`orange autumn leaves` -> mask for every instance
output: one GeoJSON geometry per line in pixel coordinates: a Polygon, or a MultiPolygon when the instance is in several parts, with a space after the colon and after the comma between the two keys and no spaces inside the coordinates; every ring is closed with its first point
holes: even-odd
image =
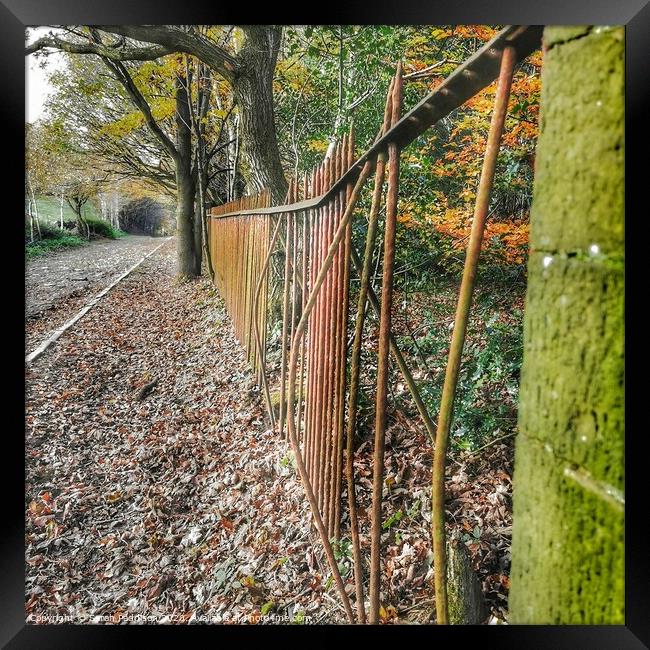
{"type": "MultiPolygon", "coordinates": [[[[458,208],[440,208],[440,206],[429,206],[429,210],[419,210],[414,206],[408,206],[412,211],[405,211],[403,205],[397,220],[407,228],[420,227],[424,224],[430,225],[438,232],[448,237],[450,246],[458,251],[466,248],[471,229],[473,213],[471,206],[458,208]]],[[[498,221],[491,218],[487,220],[482,246],[482,251],[488,251],[496,254],[500,261],[507,264],[524,264],[529,240],[529,224],[527,219],[498,221]]]]}
{"type": "MultiPolygon", "coordinates": [[[[448,238],[447,242],[451,249],[462,250],[466,247],[471,228],[474,205],[494,103],[497,85],[495,81],[464,104],[452,117],[446,134],[431,139],[406,161],[414,167],[426,167],[423,171],[437,185],[433,195],[403,202],[398,220],[408,228],[428,226],[448,238]],[[423,158],[427,159],[426,166],[416,164],[423,158]]],[[[541,52],[535,52],[518,68],[513,79],[506,123],[502,138],[500,158],[492,196],[492,211],[488,218],[483,243],[483,250],[489,252],[494,262],[509,264],[525,263],[528,248],[529,228],[527,201],[516,196],[529,196],[532,190],[532,179],[539,115],[541,52]]],[[[455,26],[453,37],[486,42],[494,35],[495,29],[479,26],[455,26]]],[[[428,84],[434,88],[445,76],[441,74],[428,84]]]]}

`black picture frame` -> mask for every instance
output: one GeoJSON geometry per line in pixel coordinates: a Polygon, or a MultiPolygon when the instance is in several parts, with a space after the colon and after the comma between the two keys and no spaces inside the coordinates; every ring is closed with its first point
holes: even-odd
{"type": "MultiPolygon", "coordinates": [[[[641,193],[647,174],[649,99],[650,6],[647,0],[546,0],[501,0],[497,2],[465,0],[461,3],[437,0],[402,0],[398,3],[346,3],[311,16],[291,6],[267,3],[261,6],[198,0],[163,2],[159,0],[85,0],[0,0],[0,45],[4,90],[0,107],[3,139],[5,217],[3,297],[8,306],[2,350],[6,359],[4,435],[2,441],[2,534],[0,538],[0,643],[7,648],[109,648],[183,640],[195,645],[198,633],[210,643],[231,643],[231,634],[243,640],[261,630],[252,626],[158,626],[26,625],[24,609],[24,347],[24,265],[21,220],[10,216],[21,214],[24,152],[24,31],[26,26],[54,24],[225,24],[254,22],[262,24],[583,24],[626,24],[626,360],[626,432],[626,625],[617,626],[490,626],[480,628],[477,643],[500,648],[612,648],[618,650],[650,647],[649,557],[643,525],[646,515],[645,458],[642,445],[648,431],[639,409],[644,382],[634,380],[634,370],[640,368],[640,331],[645,300],[642,245],[646,240],[638,228],[648,221],[648,209],[641,193]]],[[[408,642],[404,635],[416,634],[429,644],[466,642],[478,629],[469,627],[417,626],[382,626],[380,640],[388,644],[408,642]]],[[[314,632],[308,626],[261,627],[263,633],[280,633],[285,640],[314,632]]],[[[363,628],[363,641],[368,642],[380,628],[363,628]]]]}

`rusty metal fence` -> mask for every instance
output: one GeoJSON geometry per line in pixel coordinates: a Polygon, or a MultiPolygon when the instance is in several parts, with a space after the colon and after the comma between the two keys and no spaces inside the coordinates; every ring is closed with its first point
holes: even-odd
{"type": "Polygon", "coordinates": [[[342,604],[350,622],[378,623],[380,603],[381,520],[389,354],[395,359],[434,447],[432,490],[432,535],[434,555],[436,615],[439,623],[447,623],[446,564],[443,502],[446,449],[463,344],[497,156],[504,123],[514,66],[540,46],[542,27],[511,26],[504,29],[402,118],[402,73],[399,65],[388,92],[383,122],[373,145],[355,161],[353,132],[345,136],[321,165],[302,178],[290,181],[286,205],[271,206],[268,192],[211,209],[209,229],[210,251],[216,282],[265,398],[272,426],[289,439],[299,472],[342,604]],[[391,330],[394,252],[401,150],[439,120],[498,78],[498,86],[465,262],[437,426],[425,406],[391,330]],[[379,328],[375,413],[369,577],[365,579],[356,505],[353,438],[356,428],[360,355],[367,304],[378,314],[379,328]],[[272,255],[279,250],[283,259],[279,379],[273,388],[267,362],[269,287],[269,266],[272,255]],[[341,535],[344,480],[354,564],[356,616],[338,568],[332,545],[341,535]],[[363,255],[354,250],[351,239],[351,222],[364,184],[375,175],[363,255]],[[380,208],[385,182],[386,189],[381,296],[376,295],[370,283],[372,254],[377,236],[380,208]],[[351,265],[360,278],[352,338],[348,347],[348,330],[351,265]],[[365,607],[367,583],[369,587],[369,611],[365,607]]]}

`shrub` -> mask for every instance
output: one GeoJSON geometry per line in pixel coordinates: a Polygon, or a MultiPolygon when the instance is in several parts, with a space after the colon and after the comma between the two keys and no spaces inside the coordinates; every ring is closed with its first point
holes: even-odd
{"type": "Polygon", "coordinates": [[[65,248],[81,246],[87,242],[76,236],[64,233],[60,237],[56,238],[44,239],[27,244],[25,248],[27,258],[32,258],[50,251],[59,250],[65,248]]]}
{"type": "Polygon", "coordinates": [[[99,219],[91,218],[85,218],[89,228],[91,236],[105,237],[111,239],[116,239],[125,236],[125,233],[115,228],[107,222],[99,219]]]}
{"type": "Polygon", "coordinates": [[[39,222],[40,227],[41,239],[44,240],[54,240],[59,239],[66,235],[66,233],[55,225],[51,223],[47,223],[39,222]]]}
{"type": "MultiPolygon", "coordinates": [[[[519,376],[523,354],[522,313],[514,308],[508,318],[500,320],[500,309],[493,304],[486,308],[477,302],[474,313],[476,318],[485,324],[476,332],[478,322],[474,326],[472,335],[466,340],[454,406],[454,414],[451,432],[451,443],[455,448],[476,449],[499,433],[509,433],[516,428],[516,420],[519,376]]],[[[418,338],[417,343],[421,354],[427,357],[430,367],[435,369],[435,373],[419,384],[422,399],[431,413],[437,413],[439,408],[451,334],[445,323],[428,310],[425,310],[427,325],[424,335],[418,338]]],[[[403,350],[415,354],[408,337],[399,337],[399,342],[403,350]]]]}

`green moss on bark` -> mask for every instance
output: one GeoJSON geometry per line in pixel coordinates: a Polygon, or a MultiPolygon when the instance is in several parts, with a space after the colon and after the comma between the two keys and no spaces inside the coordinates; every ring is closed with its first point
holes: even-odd
{"type": "MultiPolygon", "coordinates": [[[[541,132],[537,149],[534,195],[531,219],[531,249],[561,251],[587,250],[595,244],[603,254],[615,251],[623,247],[624,161],[624,28],[599,30],[596,26],[584,37],[554,45],[545,55],[542,73],[542,99],[541,132]]],[[[553,28],[546,28],[545,39],[553,28]]]]}
{"type": "Polygon", "coordinates": [[[546,28],[545,45],[554,44],[546,54],[542,79],[542,117],[531,224],[531,250],[524,330],[524,355],[520,395],[519,428],[515,459],[512,585],[510,601],[510,622],[528,624],[622,624],[624,620],[624,385],[624,276],[623,105],[624,55],[623,28],[546,28]]]}

